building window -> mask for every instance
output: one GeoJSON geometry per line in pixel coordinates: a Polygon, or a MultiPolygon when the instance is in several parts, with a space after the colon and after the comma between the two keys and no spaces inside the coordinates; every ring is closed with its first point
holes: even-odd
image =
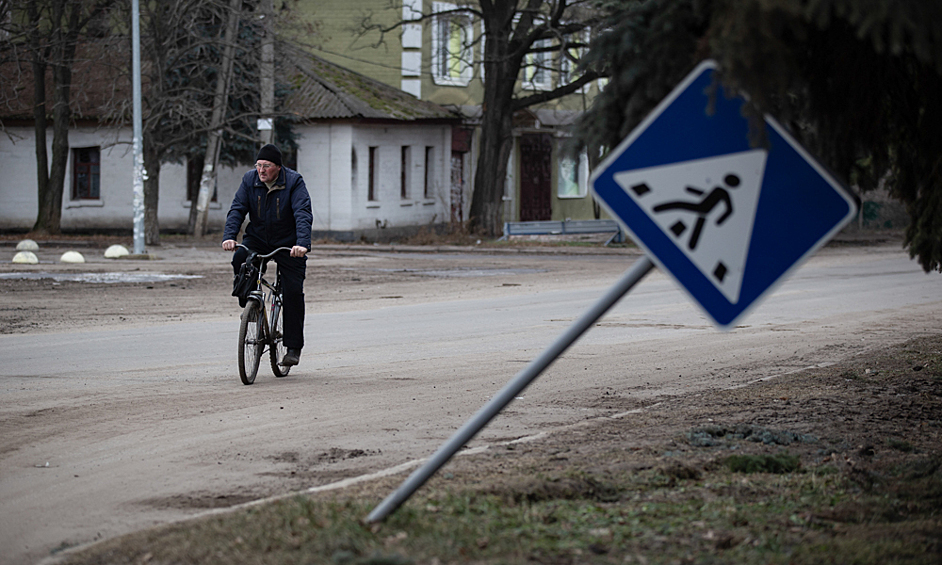
{"type": "MultiPolygon", "coordinates": [[[[187,161],[187,200],[195,203],[198,198],[199,191],[202,178],[202,173],[204,160],[202,156],[197,157],[190,157],[187,161]]],[[[217,187],[215,182],[211,199],[212,202],[217,202],[217,187]]]]}
{"type": "Polygon", "coordinates": [[[282,154],[283,166],[296,171],[298,170],[298,149],[296,145],[282,144],[281,149],[282,154]]]}
{"type": "Polygon", "coordinates": [[[452,11],[459,9],[453,4],[434,2],[433,11],[439,14],[433,18],[432,49],[432,74],[434,82],[439,85],[458,86],[467,86],[470,81],[472,74],[473,50],[473,28],[471,15],[452,11]]]}
{"type": "Polygon", "coordinates": [[[427,199],[432,197],[432,188],[434,180],[434,146],[426,146],[425,149],[423,197],[427,199]]]}
{"type": "Polygon", "coordinates": [[[378,147],[372,146],[369,149],[369,160],[368,183],[368,201],[377,201],[377,190],[379,185],[378,180],[378,147]]]}
{"type": "Polygon", "coordinates": [[[89,148],[75,148],[72,153],[73,159],[73,169],[72,200],[100,200],[100,151],[98,147],[89,148]]]}
{"type": "Polygon", "coordinates": [[[422,8],[423,0],[404,0],[402,3],[402,20],[407,21],[420,20],[422,17],[422,8]]]}
{"type": "Polygon", "coordinates": [[[358,175],[358,170],[357,153],[355,147],[351,149],[351,186],[355,188],[357,187],[358,175]]]}
{"type": "Polygon", "coordinates": [[[409,198],[409,186],[410,184],[411,146],[401,146],[401,153],[400,186],[400,195],[403,200],[409,198]]]}
{"type": "Polygon", "coordinates": [[[484,23],[482,19],[480,26],[480,78],[482,82],[485,80],[485,76],[486,46],[486,31],[484,23]]]}
{"type": "MultiPolygon", "coordinates": [[[[585,47],[569,47],[564,50],[560,50],[559,79],[559,84],[562,86],[578,80],[579,76],[576,75],[578,64],[585,53],[585,47]]],[[[571,42],[576,42],[587,43],[588,39],[588,32],[584,32],[570,37],[571,42]]],[[[576,92],[586,92],[586,85],[576,92]]]]}
{"type": "Polygon", "coordinates": [[[558,198],[582,198],[587,195],[588,177],[588,159],[587,154],[584,150],[575,155],[570,151],[564,151],[558,160],[559,165],[557,187],[558,198]]]}
{"type": "Polygon", "coordinates": [[[548,90],[552,89],[552,76],[550,67],[551,55],[551,51],[541,51],[541,49],[549,49],[552,45],[551,40],[547,39],[542,39],[535,42],[532,47],[535,51],[527,54],[524,72],[523,88],[531,90],[548,90]]]}

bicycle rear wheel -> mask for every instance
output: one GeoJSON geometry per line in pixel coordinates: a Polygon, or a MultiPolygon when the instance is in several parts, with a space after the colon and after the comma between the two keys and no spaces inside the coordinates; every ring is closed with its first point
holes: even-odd
{"type": "Polygon", "coordinates": [[[289,372],[291,367],[280,364],[287,353],[287,349],[284,345],[283,340],[283,324],[282,305],[280,300],[275,300],[272,305],[271,316],[270,320],[271,324],[271,330],[270,359],[271,367],[275,377],[285,377],[289,372]]]}
{"type": "Polygon", "coordinates": [[[240,377],[244,385],[250,385],[254,382],[258,369],[263,346],[262,337],[260,304],[254,300],[250,300],[242,313],[239,335],[239,353],[238,362],[240,377]]]}

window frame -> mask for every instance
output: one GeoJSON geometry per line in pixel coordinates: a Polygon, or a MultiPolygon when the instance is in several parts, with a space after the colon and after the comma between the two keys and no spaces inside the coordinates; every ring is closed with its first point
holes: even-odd
{"type": "Polygon", "coordinates": [[[425,150],[423,197],[430,200],[433,196],[432,191],[434,184],[434,156],[435,146],[425,146],[425,150]]]}
{"type": "Polygon", "coordinates": [[[367,198],[367,202],[378,202],[379,176],[378,178],[379,171],[379,146],[369,146],[369,156],[367,198]]]}
{"type": "Polygon", "coordinates": [[[587,150],[584,148],[579,151],[578,157],[567,151],[560,153],[557,160],[557,182],[556,193],[558,199],[576,199],[585,198],[588,194],[589,164],[587,150]],[[564,168],[570,163],[572,163],[571,167],[575,174],[575,180],[569,177],[564,174],[564,168]],[[563,191],[563,186],[570,187],[575,186],[576,191],[574,194],[571,190],[563,191]]]}
{"type": "MultiPolygon", "coordinates": [[[[186,165],[187,171],[187,188],[186,203],[192,203],[197,201],[202,178],[202,174],[204,166],[201,159],[195,159],[188,156],[186,165]],[[195,167],[194,164],[199,164],[199,168],[195,167]]],[[[213,203],[218,203],[218,183],[214,182],[213,191],[210,202],[213,203]]]]}
{"type": "MultiPolygon", "coordinates": [[[[580,77],[575,75],[577,63],[569,58],[566,54],[572,55],[575,59],[580,60],[586,54],[587,47],[569,47],[568,49],[559,49],[559,69],[558,74],[560,87],[576,81],[580,77]]],[[[590,32],[586,29],[581,32],[572,34],[573,39],[587,44],[590,38],[590,32]]],[[[587,92],[587,84],[574,92],[583,93],[587,92]]]]}
{"type": "MultiPolygon", "coordinates": [[[[522,88],[526,90],[543,91],[553,90],[553,74],[552,64],[553,54],[550,50],[541,52],[531,52],[526,54],[525,59],[525,65],[523,71],[522,88]],[[537,74],[545,74],[545,77],[538,80],[534,80],[537,74]]],[[[552,40],[548,38],[544,38],[534,42],[531,48],[540,49],[549,48],[553,46],[552,40]]]]}
{"type": "Polygon", "coordinates": [[[101,151],[100,146],[93,146],[89,147],[74,147],[71,152],[72,160],[72,174],[71,201],[101,201],[101,151]],[[85,191],[81,190],[81,185],[79,177],[83,171],[94,186],[88,186],[85,191]],[[96,160],[92,161],[80,161],[80,155],[84,152],[94,152],[96,160]]]}
{"type": "Polygon", "coordinates": [[[411,146],[403,145],[401,147],[400,184],[400,198],[403,200],[409,200],[411,191],[410,188],[412,174],[411,169],[411,159],[412,155],[411,146]]]}
{"type": "Polygon", "coordinates": [[[453,86],[464,87],[468,86],[473,76],[474,52],[473,46],[474,36],[474,22],[471,14],[454,13],[459,9],[458,5],[442,2],[433,2],[432,33],[432,50],[431,54],[432,64],[431,73],[434,84],[441,86],[453,86]],[[460,52],[456,55],[449,51],[451,40],[450,34],[445,33],[446,25],[449,30],[454,23],[462,32],[460,52]],[[452,72],[456,64],[459,68],[456,76],[452,72]]]}

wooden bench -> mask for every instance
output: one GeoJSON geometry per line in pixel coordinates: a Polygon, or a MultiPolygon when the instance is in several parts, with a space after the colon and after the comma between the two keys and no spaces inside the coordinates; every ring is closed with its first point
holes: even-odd
{"type": "Polygon", "coordinates": [[[605,242],[606,246],[614,242],[620,243],[624,242],[624,235],[617,221],[609,219],[597,219],[593,220],[536,221],[516,222],[505,222],[501,240],[507,240],[510,236],[521,235],[564,235],[612,233],[612,237],[605,242]]]}

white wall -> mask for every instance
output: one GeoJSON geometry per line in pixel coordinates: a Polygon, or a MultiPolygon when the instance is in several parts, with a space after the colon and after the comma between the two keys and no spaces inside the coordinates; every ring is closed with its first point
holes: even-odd
{"type": "MultiPolygon", "coordinates": [[[[5,132],[0,132],[0,229],[19,228],[30,228],[35,223],[38,207],[37,200],[36,163],[32,128],[6,128],[5,132]]],[[[49,137],[51,142],[51,131],[49,137]]]]}
{"type": "MultiPolygon", "coordinates": [[[[367,125],[351,122],[300,126],[298,165],[312,198],[315,230],[348,231],[442,223],[450,220],[450,174],[451,126],[411,124],[367,125]],[[379,180],[375,201],[367,201],[370,146],[379,147],[379,180]],[[401,147],[411,146],[408,198],[402,199],[400,192],[401,147]],[[426,145],[434,147],[432,190],[429,199],[423,195],[426,145]],[[356,168],[351,158],[356,151],[356,168]]],[[[70,148],[101,147],[100,200],[75,201],[71,199],[72,181],[71,151],[64,191],[61,227],[65,229],[133,229],[131,129],[112,130],[76,127],[70,134],[70,148]]],[[[32,128],[8,128],[9,135],[0,135],[0,229],[29,229],[35,221],[37,212],[36,163],[32,128]]],[[[161,229],[184,230],[188,222],[190,204],[186,197],[186,169],[185,165],[165,164],[161,167],[158,215],[161,229]]],[[[209,226],[212,231],[221,230],[232,199],[248,166],[234,169],[221,167],[217,181],[218,201],[211,204],[209,226]]]]}
{"type": "Polygon", "coordinates": [[[352,125],[342,124],[311,124],[297,127],[295,132],[299,135],[298,164],[298,171],[304,179],[312,200],[313,216],[313,229],[317,231],[330,230],[350,230],[352,210],[350,205],[351,175],[351,147],[352,125]]]}
{"type": "Polygon", "coordinates": [[[310,124],[298,127],[299,139],[298,169],[304,178],[312,199],[315,230],[348,231],[375,229],[379,226],[392,227],[418,226],[434,222],[447,222],[449,218],[449,189],[451,134],[451,125],[421,125],[413,124],[367,125],[352,123],[310,124]],[[369,149],[372,145],[379,148],[379,183],[375,201],[368,201],[369,149]],[[401,147],[411,146],[408,198],[402,199],[400,189],[401,147]],[[424,198],[425,146],[435,147],[431,198],[424,198]]]}
{"type": "MultiPolygon", "coordinates": [[[[69,134],[70,153],[63,193],[61,228],[66,229],[132,229],[133,187],[132,183],[133,161],[130,142],[132,136],[130,128],[119,129],[75,128],[69,134]],[[72,200],[72,148],[100,147],[100,200],[72,200]]],[[[0,135],[0,229],[30,229],[35,222],[38,209],[37,171],[33,128],[6,128],[6,135],[0,135]]],[[[186,229],[189,215],[189,202],[186,198],[186,169],[184,165],[165,164],[161,167],[158,215],[161,229],[186,229]]],[[[214,229],[221,229],[233,195],[238,187],[243,171],[220,168],[218,185],[218,202],[211,204],[209,224],[214,229]]],[[[51,160],[52,130],[47,133],[47,154],[51,160]]]]}
{"type": "Polygon", "coordinates": [[[351,200],[355,212],[354,229],[374,229],[378,227],[390,227],[411,226],[447,222],[450,218],[450,196],[449,192],[451,137],[451,127],[446,125],[404,125],[400,126],[359,126],[355,129],[353,142],[358,156],[358,172],[351,200]],[[368,200],[369,174],[369,150],[371,146],[378,148],[378,178],[373,201],[368,200]],[[402,146],[411,146],[411,152],[408,176],[408,198],[401,198],[401,150],[402,146]],[[430,198],[423,196],[425,146],[434,146],[430,198]]]}

